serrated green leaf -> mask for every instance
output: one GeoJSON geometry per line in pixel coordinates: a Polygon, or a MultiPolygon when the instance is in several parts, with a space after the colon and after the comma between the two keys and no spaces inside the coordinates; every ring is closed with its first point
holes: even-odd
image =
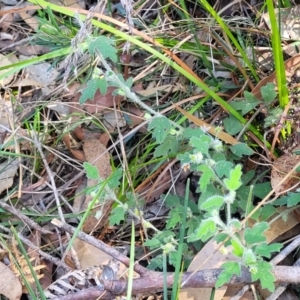
{"type": "MultiPolygon", "coordinates": [[[[182,204],[180,204],[180,199],[178,195],[174,195],[168,194],[166,198],[165,199],[165,203],[167,207],[176,207],[182,204]]],[[[163,194],[161,198],[162,199],[164,199],[163,194]]]]}
{"type": "Polygon", "coordinates": [[[109,177],[108,184],[111,189],[118,188],[120,184],[120,179],[121,179],[123,174],[123,170],[120,168],[116,169],[113,173],[112,176],[109,177]]]}
{"type": "Polygon", "coordinates": [[[232,153],[240,157],[242,157],[244,155],[252,155],[254,153],[252,149],[244,143],[240,143],[230,146],[230,149],[232,153]]]}
{"type": "Polygon", "coordinates": [[[215,287],[218,288],[229,282],[233,275],[241,276],[241,267],[239,263],[237,262],[226,262],[220,267],[224,269],[223,270],[220,274],[216,282],[216,283],[215,287]]]}
{"type": "Polygon", "coordinates": [[[233,166],[232,162],[227,161],[223,160],[222,161],[218,161],[215,166],[215,170],[219,178],[222,178],[224,176],[228,177],[230,176],[230,172],[233,166]]]}
{"type": "Polygon", "coordinates": [[[79,102],[81,105],[84,104],[87,100],[92,99],[90,100],[94,99],[96,91],[99,89],[101,93],[101,94],[105,95],[107,91],[107,83],[105,79],[103,78],[94,78],[96,79],[92,79],[87,82],[87,86],[83,89],[81,95],[79,99],[79,102]]]}
{"type": "Polygon", "coordinates": [[[167,220],[166,227],[168,229],[173,228],[179,223],[182,221],[183,214],[181,213],[183,212],[182,208],[178,207],[180,208],[175,207],[177,208],[172,209],[169,214],[169,219],[167,220]]]}
{"type": "Polygon", "coordinates": [[[99,52],[103,57],[105,59],[109,58],[110,59],[115,63],[117,62],[118,58],[117,53],[117,49],[116,49],[114,40],[110,38],[108,38],[103,35],[93,40],[95,41],[90,42],[89,47],[89,52],[93,55],[95,54],[96,50],[99,51],[99,52]]]}
{"type": "Polygon", "coordinates": [[[263,206],[261,210],[260,216],[259,217],[261,221],[265,221],[269,218],[278,211],[277,210],[272,204],[268,204],[264,206],[263,206]]]}
{"type": "Polygon", "coordinates": [[[266,104],[269,104],[276,99],[277,95],[275,91],[275,84],[273,83],[267,83],[267,85],[261,88],[261,94],[263,99],[266,104]]]}
{"type": "Polygon", "coordinates": [[[264,256],[265,257],[270,258],[272,253],[275,252],[279,252],[282,247],[282,244],[276,243],[268,245],[269,244],[263,243],[259,245],[255,248],[255,253],[260,256],[264,256]]]}
{"type": "Polygon", "coordinates": [[[198,137],[198,138],[203,135],[205,135],[205,133],[199,128],[194,128],[188,127],[183,130],[182,134],[184,138],[189,139],[193,137],[198,137]]]}
{"type": "Polygon", "coordinates": [[[265,183],[261,183],[255,184],[255,185],[253,189],[253,194],[257,197],[261,199],[263,199],[272,189],[270,182],[263,182],[265,183]]]}
{"type": "Polygon", "coordinates": [[[242,181],[243,185],[247,185],[254,177],[256,174],[254,170],[251,170],[245,174],[243,174],[241,179],[242,181]]]}
{"type": "Polygon", "coordinates": [[[252,228],[246,228],[244,232],[244,238],[247,244],[250,245],[258,243],[261,243],[266,241],[266,236],[265,238],[264,233],[268,228],[269,230],[269,224],[266,222],[256,223],[252,228]]]}
{"type": "Polygon", "coordinates": [[[291,207],[299,204],[300,200],[300,193],[292,193],[288,195],[287,204],[288,207],[291,207]]]}
{"type": "Polygon", "coordinates": [[[168,135],[161,144],[157,146],[154,152],[154,155],[155,157],[166,156],[177,153],[178,151],[178,141],[176,137],[171,135],[168,135]]]}
{"type": "Polygon", "coordinates": [[[189,237],[191,238],[187,239],[190,241],[202,240],[203,242],[207,240],[207,239],[215,234],[216,230],[216,225],[214,221],[210,219],[206,219],[201,222],[199,227],[197,228],[195,233],[189,237]]]}
{"type": "Polygon", "coordinates": [[[231,219],[231,222],[230,220],[229,225],[239,230],[242,229],[242,225],[240,220],[236,219],[231,219]]]}
{"type": "Polygon", "coordinates": [[[245,105],[242,109],[242,113],[243,115],[249,112],[255,108],[260,102],[252,93],[245,91],[244,93],[245,101],[245,105]]]}
{"type": "Polygon", "coordinates": [[[248,267],[252,267],[256,265],[257,259],[257,258],[253,251],[251,250],[253,249],[246,249],[243,254],[243,260],[244,264],[248,267]]]}
{"type": "Polygon", "coordinates": [[[230,116],[224,119],[223,121],[224,127],[227,133],[231,135],[235,135],[241,131],[243,127],[243,126],[238,119],[237,120],[234,116],[230,115],[230,116]]]}
{"type": "Polygon", "coordinates": [[[203,203],[202,202],[201,209],[210,212],[215,209],[219,210],[222,205],[223,205],[224,201],[224,197],[220,196],[213,196],[209,198],[203,203]]]}
{"type": "Polygon", "coordinates": [[[201,192],[207,191],[206,190],[206,189],[211,180],[215,176],[213,170],[209,167],[205,165],[201,165],[196,169],[201,172],[202,172],[201,177],[200,175],[199,185],[201,192]]]}
{"type": "Polygon", "coordinates": [[[109,224],[112,225],[119,225],[121,221],[123,221],[125,218],[125,211],[123,207],[122,206],[118,206],[114,208],[113,207],[111,214],[109,218],[109,224]]]}
{"type": "Polygon", "coordinates": [[[94,166],[87,162],[85,162],[84,161],[83,166],[86,172],[88,178],[91,179],[100,179],[99,174],[97,167],[94,166]]]}
{"type": "Polygon", "coordinates": [[[226,160],[226,155],[225,157],[224,153],[219,152],[215,152],[214,154],[213,152],[212,158],[215,162],[224,161],[226,160]]]}
{"type": "Polygon", "coordinates": [[[249,112],[255,108],[260,102],[252,93],[246,92],[244,93],[245,99],[232,101],[231,104],[231,106],[237,110],[241,110],[243,115],[247,114],[249,112]]]}
{"type": "Polygon", "coordinates": [[[257,272],[255,273],[251,273],[252,280],[255,281],[259,280],[263,289],[265,289],[265,288],[272,292],[275,290],[274,281],[275,281],[275,277],[272,272],[272,268],[271,264],[264,261],[257,263],[257,272]]]}
{"type": "Polygon", "coordinates": [[[163,258],[162,254],[161,254],[150,260],[150,264],[146,267],[151,270],[162,269],[163,263],[163,258]]]}
{"type": "Polygon", "coordinates": [[[228,234],[222,233],[217,234],[214,238],[214,240],[218,243],[224,242],[228,237],[228,234]]]}
{"type": "Polygon", "coordinates": [[[225,178],[223,181],[226,187],[229,191],[235,191],[242,185],[241,178],[242,174],[241,169],[242,169],[241,165],[236,165],[234,169],[230,171],[230,175],[229,179],[225,178]]]}
{"type": "Polygon", "coordinates": [[[158,239],[154,238],[153,237],[150,241],[149,239],[144,242],[144,246],[149,247],[152,249],[154,248],[158,248],[161,244],[161,243],[158,239]]]}
{"type": "Polygon", "coordinates": [[[149,124],[148,129],[151,130],[153,129],[153,134],[152,132],[153,138],[155,138],[157,143],[161,144],[167,136],[169,134],[170,130],[172,127],[170,122],[167,117],[162,116],[161,117],[157,117],[153,118],[151,122],[149,124]]]}
{"type": "Polygon", "coordinates": [[[177,155],[177,159],[181,162],[182,165],[191,163],[191,154],[188,152],[184,152],[186,153],[180,154],[177,155]]]}
{"type": "Polygon", "coordinates": [[[192,147],[194,147],[197,151],[202,153],[203,154],[208,154],[209,147],[212,140],[212,138],[206,135],[202,135],[202,136],[198,138],[199,137],[193,137],[190,139],[190,143],[192,147]]]}

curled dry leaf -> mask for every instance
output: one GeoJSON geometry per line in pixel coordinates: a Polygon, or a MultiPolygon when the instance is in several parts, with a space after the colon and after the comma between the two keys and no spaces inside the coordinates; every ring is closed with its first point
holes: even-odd
{"type": "MultiPolygon", "coordinates": [[[[300,160],[300,156],[295,154],[291,152],[292,153],[282,155],[282,156],[275,160],[272,165],[271,176],[271,183],[272,187],[275,191],[278,194],[291,189],[295,189],[298,184],[300,183],[299,179],[300,177],[300,173],[294,172],[293,172],[285,182],[279,186],[279,182],[287,175],[300,160]]],[[[293,151],[298,150],[300,149],[299,145],[297,147],[293,149],[293,151]]]]}
{"type": "Polygon", "coordinates": [[[1,262],[0,263],[0,275],[1,273],[0,280],[0,294],[4,295],[6,297],[11,300],[18,300],[21,298],[22,292],[22,286],[20,281],[13,272],[10,268],[1,262]]]}

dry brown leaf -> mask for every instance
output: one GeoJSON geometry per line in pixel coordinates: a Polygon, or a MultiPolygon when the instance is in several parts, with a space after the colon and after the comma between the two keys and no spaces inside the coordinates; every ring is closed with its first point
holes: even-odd
{"type": "MultiPolygon", "coordinates": [[[[299,224],[299,222],[297,218],[294,214],[289,214],[289,215],[286,221],[285,221],[281,218],[278,219],[274,222],[272,222],[270,227],[265,233],[267,243],[270,243],[283,234],[299,224]]],[[[278,212],[280,213],[286,209],[284,208],[277,208],[278,212]]]]}
{"type": "MultiPolygon", "coordinates": [[[[8,66],[9,65],[19,62],[19,59],[13,54],[12,54],[5,56],[2,54],[0,54],[0,67],[8,66]]],[[[6,86],[14,80],[15,74],[12,74],[5,77],[5,78],[0,80],[0,86],[6,86]]],[[[9,69],[2,70],[0,71],[0,75],[2,75],[9,71],[12,68],[7,68],[9,69]]]]}
{"type": "MultiPolygon", "coordinates": [[[[97,168],[99,175],[101,179],[106,179],[110,176],[112,172],[112,168],[110,164],[110,156],[107,152],[103,155],[107,148],[96,139],[85,140],[83,147],[84,152],[87,162],[91,163],[97,168]]],[[[113,200],[106,200],[105,202],[100,203],[100,207],[95,207],[92,211],[91,216],[88,217],[82,229],[86,232],[90,232],[96,229],[103,227],[106,223],[109,215],[113,200]],[[96,218],[96,213],[101,212],[100,220],[96,218]]],[[[83,205],[81,209],[85,210],[90,202],[94,198],[88,194],[83,205]]],[[[87,188],[93,187],[99,182],[96,180],[88,179],[87,184],[87,188]]]]}
{"type": "Polygon", "coordinates": [[[104,264],[111,259],[112,259],[112,257],[101,250],[92,245],[80,240],[76,238],[73,244],[73,247],[76,252],[80,265],[82,269],[87,269],[94,266],[99,266],[104,264]]]}
{"type": "Polygon", "coordinates": [[[70,134],[66,134],[63,136],[63,140],[65,144],[68,149],[73,155],[76,158],[81,161],[85,161],[86,159],[84,154],[83,151],[75,149],[72,148],[71,143],[71,138],[70,134]]]}
{"type": "MultiPolygon", "coordinates": [[[[233,299],[231,298],[237,294],[237,293],[241,288],[241,286],[229,286],[222,300],[228,300],[233,299]]],[[[253,295],[252,291],[248,291],[238,300],[253,300],[255,299],[253,295]]]]}
{"type": "MultiPolygon", "coordinates": [[[[113,258],[109,255],[94,246],[87,243],[78,239],[75,239],[73,246],[79,260],[82,269],[88,269],[96,266],[100,266],[107,265],[113,258]]],[[[126,273],[128,269],[127,268],[124,264],[120,263],[119,264],[118,276],[121,277],[126,273]]],[[[134,271],[134,277],[136,278],[140,276],[135,272],[134,271]]]]}
{"type": "Polygon", "coordinates": [[[0,164],[0,194],[4,191],[11,187],[13,183],[13,179],[18,169],[18,165],[19,163],[17,160],[9,162],[9,161],[0,164]]]}
{"type": "MultiPolygon", "coordinates": [[[[263,78],[255,87],[252,91],[252,94],[259,99],[261,99],[262,95],[261,94],[261,88],[267,84],[268,83],[273,83],[276,85],[277,85],[276,74],[274,71],[272,74],[267,77],[263,78]]],[[[299,66],[300,62],[300,54],[298,54],[284,62],[286,74],[287,77],[291,77],[299,66]]]]}
{"type": "Polygon", "coordinates": [[[0,263],[0,275],[1,273],[0,280],[0,294],[4,295],[6,297],[11,300],[18,300],[21,298],[22,292],[22,286],[20,281],[13,272],[10,268],[1,262],[0,263]]]}
{"type": "Polygon", "coordinates": [[[23,11],[24,12],[19,12],[20,17],[24,20],[23,21],[35,31],[37,31],[39,26],[39,22],[38,19],[37,19],[29,14],[23,11]]]}
{"type": "MultiPolygon", "coordinates": [[[[293,172],[289,178],[280,186],[278,186],[278,183],[285,177],[287,173],[289,173],[300,160],[300,156],[295,154],[291,152],[292,153],[286,154],[285,154],[275,160],[272,165],[271,176],[271,183],[272,187],[275,191],[278,194],[288,190],[293,187],[293,191],[295,189],[297,184],[299,184],[299,182],[300,174],[296,172],[293,172]]],[[[298,150],[300,149],[299,145],[292,150],[293,151],[298,150]]]]}
{"type": "MultiPolygon", "coordinates": [[[[75,105],[71,107],[71,112],[82,112],[82,108],[86,111],[91,114],[99,113],[103,111],[108,108],[114,107],[114,100],[117,104],[123,100],[124,100],[124,97],[118,96],[112,96],[113,92],[117,89],[114,87],[108,87],[106,95],[102,95],[98,89],[95,94],[94,99],[90,99],[85,102],[84,105],[76,104],[75,105]]],[[[72,91],[78,91],[79,89],[83,90],[84,86],[79,87],[81,86],[77,83],[74,83],[72,87],[69,87],[70,94],[72,95],[72,91]]],[[[82,93],[78,92],[77,92],[74,97],[73,101],[76,103],[79,103],[79,99],[82,93]]]]}

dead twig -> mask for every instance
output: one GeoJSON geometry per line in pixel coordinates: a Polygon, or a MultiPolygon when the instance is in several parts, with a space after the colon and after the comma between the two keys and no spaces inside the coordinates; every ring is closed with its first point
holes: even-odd
{"type": "MultiPolygon", "coordinates": [[[[94,238],[94,237],[84,233],[80,231],[77,236],[80,240],[84,241],[96,247],[104,252],[108,254],[122,263],[129,268],[130,262],[129,258],[121,253],[115,249],[107,245],[103,242],[94,238]]],[[[62,229],[69,233],[74,234],[74,233],[76,229],[73,227],[57,219],[52,219],[51,223],[60,229],[62,229]]],[[[134,271],[135,271],[142,276],[145,276],[150,274],[154,272],[143,267],[138,264],[134,264],[134,271]]]]}

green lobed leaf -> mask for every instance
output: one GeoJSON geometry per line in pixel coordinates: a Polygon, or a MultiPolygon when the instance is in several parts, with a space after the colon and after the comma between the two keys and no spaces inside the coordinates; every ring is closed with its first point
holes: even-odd
{"type": "Polygon", "coordinates": [[[270,258],[272,253],[275,252],[279,252],[283,245],[278,243],[271,244],[269,245],[265,243],[263,243],[254,248],[256,249],[254,250],[257,255],[262,256],[269,258],[270,258]]]}
{"type": "Polygon", "coordinates": [[[251,148],[244,143],[240,143],[230,146],[230,149],[232,153],[240,157],[242,157],[244,155],[252,155],[254,152],[251,148]]]}
{"type": "Polygon", "coordinates": [[[262,206],[261,212],[259,218],[261,221],[265,221],[277,212],[277,209],[273,206],[275,205],[269,204],[262,206]]]}
{"type": "Polygon", "coordinates": [[[122,178],[123,174],[123,170],[120,168],[117,169],[113,172],[112,176],[109,177],[108,184],[111,189],[118,188],[120,184],[120,179],[122,178]]]}
{"type": "Polygon", "coordinates": [[[225,178],[223,181],[226,187],[229,191],[234,191],[238,189],[242,184],[241,179],[242,174],[241,169],[242,169],[241,165],[236,165],[234,169],[230,171],[230,175],[229,179],[225,178]]]}
{"type": "Polygon", "coordinates": [[[167,229],[173,228],[179,223],[180,223],[183,217],[183,213],[182,215],[183,210],[182,207],[176,207],[171,210],[170,209],[169,218],[167,221],[166,226],[167,229]]]}
{"type": "Polygon", "coordinates": [[[149,249],[152,249],[160,247],[161,243],[162,242],[158,239],[154,238],[150,239],[149,239],[144,242],[144,246],[149,247],[151,248],[149,249]]]}
{"type": "Polygon", "coordinates": [[[228,238],[228,234],[222,233],[217,234],[214,238],[214,239],[217,243],[221,243],[223,242],[228,238]]]}
{"type": "Polygon", "coordinates": [[[86,172],[88,178],[91,179],[96,179],[94,180],[100,179],[99,174],[97,167],[96,167],[92,165],[88,162],[84,162],[83,165],[84,168],[86,172]]]}
{"type": "Polygon", "coordinates": [[[223,121],[224,127],[227,133],[231,135],[235,135],[241,131],[243,127],[243,126],[238,119],[237,120],[234,116],[230,115],[230,116],[224,119],[223,121]]]}
{"type": "Polygon", "coordinates": [[[237,262],[227,262],[220,266],[224,269],[223,270],[220,274],[216,282],[216,283],[215,287],[218,288],[229,282],[233,275],[241,276],[241,267],[239,263],[237,262]]]}
{"type": "Polygon", "coordinates": [[[122,206],[118,206],[114,208],[113,208],[111,212],[111,214],[109,218],[109,224],[112,225],[119,225],[125,218],[125,211],[123,207],[122,206]]]}
{"type": "Polygon", "coordinates": [[[259,280],[263,289],[267,289],[272,292],[275,290],[274,281],[275,281],[275,277],[272,272],[272,268],[271,264],[264,261],[257,263],[257,272],[255,273],[251,273],[252,280],[255,281],[259,280]]]}
{"type": "Polygon", "coordinates": [[[242,113],[243,115],[249,112],[255,108],[260,102],[252,93],[245,91],[244,94],[245,100],[245,104],[243,108],[242,109],[242,113]]]}
{"type": "Polygon", "coordinates": [[[263,99],[266,104],[269,104],[276,99],[277,95],[277,94],[275,90],[275,84],[273,83],[267,83],[267,85],[261,88],[261,94],[263,99]]]}
{"type": "Polygon", "coordinates": [[[261,243],[266,241],[266,237],[265,237],[264,233],[268,228],[269,230],[269,224],[266,222],[260,222],[262,223],[257,223],[251,228],[246,228],[244,232],[244,238],[247,244],[250,245],[258,243],[261,243]]]}
{"type": "Polygon", "coordinates": [[[183,137],[187,139],[191,139],[193,137],[198,137],[198,138],[203,135],[205,135],[205,133],[199,128],[195,128],[187,127],[189,128],[185,128],[182,133],[183,137]]]}
{"type": "Polygon", "coordinates": [[[243,115],[247,114],[249,112],[255,108],[260,102],[253,94],[246,91],[245,91],[244,95],[245,99],[241,100],[236,100],[231,102],[231,106],[237,110],[241,110],[243,115]]]}
{"type": "Polygon", "coordinates": [[[157,157],[164,156],[168,156],[172,154],[174,154],[178,152],[178,141],[176,137],[171,135],[168,135],[161,144],[157,146],[154,152],[154,156],[157,157]]]}
{"type": "Polygon", "coordinates": [[[257,258],[255,254],[252,249],[246,249],[243,253],[243,262],[246,266],[252,268],[250,267],[256,266],[257,260],[257,258]]]}
{"type": "Polygon", "coordinates": [[[288,207],[291,207],[299,204],[300,200],[300,193],[292,193],[288,195],[287,204],[288,207]]]}
{"type": "Polygon", "coordinates": [[[169,134],[170,130],[172,127],[170,121],[165,116],[161,116],[159,117],[154,117],[150,123],[149,122],[148,130],[152,130],[153,128],[153,132],[152,134],[154,138],[155,138],[157,143],[161,144],[167,136],[169,134]]]}
{"type": "Polygon", "coordinates": [[[211,180],[211,179],[215,177],[215,175],[212,169],[209,167],[205,165],[201,165],[197,167],[198,172],[199,171],[202,172],[201,177],[200,175],[199,185],[201,192],[202,192],[206,191],[207,187],[211,180]]]}
{"type": "Polygon", "coordinates": [[[188,240],[191,241],[202,240],[203,242],[207,240],[209,238],[214,235],[217,229],[214,221],[210,219],[206,219],[202,221],[199,226],[196,230],[196,232],[190,236],[188,240]]]}
{"type": "Polygon", "coordinates": [[[181,165],[188,164],[192,163],[191,162],[191,154],[188,152],[184,152],[186,153],[180,154],[177,155],[177,159],[181,162],[181,165]]]}
{"type": "Polygon", "coordinates": [[[210,212],[215,209],[219,210],[222,205],[223,205],[224,201],[224,197],[215,195],[209,198],[203,203],[202,202],[201,209],[210,212]]]}
{"type": "Polygon", "coordinates": [[[223,160],[222,161],[218,161],[215,166],[215,170],[219,178],[222,178],[224,176],[229,177],[230,175],[230,170],[231,170],[233,166],[232,162],[227,161],[223,160]]]}
{"type": "Polygon", "coordinates": [[[110,58],[115,64],[118,60],[117,51],[114,40],[111,38],[107,38],[106,36],[102,35],[97,38],[91,42],[90,41],[89,48],[89,52],[93,55],[95,54],[96,50],[102,55],[104,59],[110,58]]]}
{"type": "Polygon", "coordinates": [[[255,184],[254,188],[253,189],[253,194],[259,198],[262,199],[269,193],[272,189],[270,182],[265,182],[263,183],[259,183],[255,184]]]}
{"type": "Polygon", "coordinates": [[[94,99],[96,91],[99,89],[101,93],[101,94],[105,95],[107,91],[107,83],[105,79],[103,78],[94,78],[96,79],[92,79],[87,82],[87,86],[83,89],[81,95],[79,99],[79,103],[82,105],[83,104],[88,100],[90,99],[94,99]]]}
{"type": "Polygon", "coordinates": [[[243,184],[243,185],[247,185],[254,177],[256,174],[254,170],[251,170],[249,171],[245,174],[243,174],[241,179],[243,184]]]}
{"type": "Polygon", "coordinates": [[[212,140],[211,136],[203,135],[198,138],[199,137],[193,137],[190,139],[190,143],[192,147],[194,147],[197,151],[202,153],[203,154],[208,154],[209,147],[212,140]]]}
{"type": "Polygon", "coordinates": [[[228,225],[234,227],[236,229],[240,230],[242,229],[242,225],[240,220],[234,218],[232,219],[231,219],[228,225]]]}
{"type": "Polygon", "coordinates": [[[269,111],[269,117],[265,118],[264,121],[264,128],[275,125],[274,124],[275,122],[276,124],[282,115],[283,111],[283,109],[278,107],[278,108],[273,109],[269,111]]]}

